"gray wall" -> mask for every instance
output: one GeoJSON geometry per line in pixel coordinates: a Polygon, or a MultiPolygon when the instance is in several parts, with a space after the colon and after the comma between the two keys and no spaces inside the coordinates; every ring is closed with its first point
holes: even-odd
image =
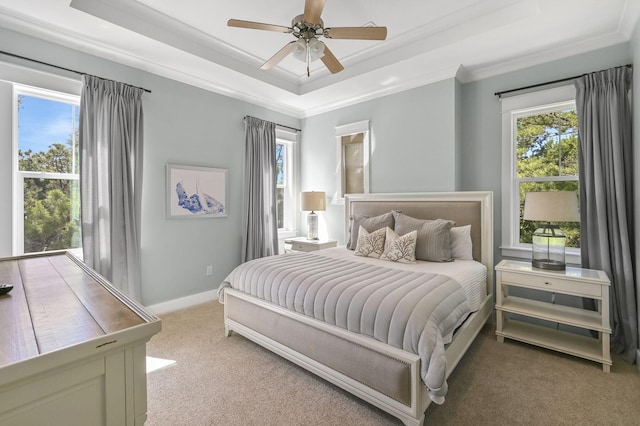
{"type": "MultiPolygon", "coordinates": [[[[301,148],[301,190],[324,190],[331,199],[338,190],[338,154],[334,127],[370,119],[371,140],[370,159],[370,192],[397,192],[452,191],[456,189],[456,144],[451,142],[456,140],[456,79],[447,80],[310,117],[303,121],[301,148]]],[[[326,211],[321,214],[326,226],[325,234],[319,236],[335,239],[344,244],[344,205],[330,202],[326,211]]]]}
{"type": "MultiPolygon", "coordinates": [[[[143,303],[149,305],[213,289],[240,260],[240,218],[244,135],[242,117],[249,114],[303,129],[301,145],[301,190],[325,190],[331,197],[337,190],[337,150],[334,130],[336,126],[366,120],[371,122],[371,192],[481,190],[493,190],[495,197],[495,225],[500,223],[501,184],[500,167],[501,146],[500,105],[493,92],[597,70],[640,60],[640,36],[636,36],[631,46],[627,43],[467,84],[451,79],[307,118],[302,121],[243,102],[9,31],[0,28],[0,36],[6,49],[15,53],[151,89],[153,93],[144,95],[145,121],[145,148],[142,243],[143,303]],[[208,165],[229,169],[229,218],[202,220],[165,220],[165,165],[169,162],[208,165]],[[205,265],[214,265],[213,277],[205,277],[205,265]]],[[[330,203],[322,217],[326,226],[324,236],[344,241],[344,206],[330,203]]],[[[11,225],[6,210],[0,216],[0,249],[4,245],[11,225]]],[[[1,194],[5,195],[10,183],[9,173],[3,166],[0,170],[1,194]]],[[[2,137],[0,141],[0,155],[10,153],[9,141],[2,137]]],[[[496,226],[496,262],[499,258],[500,226],[496,226]]],[[[640,124],[638,100],[636,96],[635,123],[640,124]]],[[[640,177],[636,177],[636,199],[640,199],[640,177]]]]}
{"type": "Polygon", "coordinates": [[[501,106],[498,97],[493,94],[497,92],[555,80],[627,64],[631,61],[628,42],[615,46],[563,59],[463,85],[462,92],[462,160],[461,164],[462,174],[461,190],[494,190],[494,259],[497,264],[501,259],[499,247],[501,242],[501,154],[501,106]]]}
{"type": "MultiPolygon", "coordinates": [[[[254,105],[180,83],[66,48],[0,28],[0,38],[3,42],[3,48],[13,53],[150,89],[143,97],[145,126],[144,171],[142,218],[142,301],[146,306],[215,289],[224,278],[240,261],[240,250],[244,131],[243,116],[247,114],[299,128],[299,120],[254,105]],[[212,166],[229,169],[228,218],[170,220],[165,218],[165,165],[170,162],[184,164],[212,166]],[[213,265],[213,276],[207,277],[205,273],[207,265],[213,265]]],[[[7,225],[6,213],[0,213],[0,235],[4,243],[7,225]]],[[[3,166],[0,172],[3,191],[10,187],[11,180],[3,166]]],[[[0,154],[10,153],[10,140],[1,138],[0,154]]]]}
{"type": "MultiPolygon", "coordinates": [[[[545,82],[629,63],[631,59],[628,42],[615,46],[462,85],[457,79],[451,79],[304,119],[302,137],[301,184],[303,189],[325,190],[329,195],[337,191],[336,161],[334,126],[371,119],[372,143],[370,170],[371,192],[397,192],[472,190],[490,190],[494,192],[495,261],[501,260],[499,248],[501,239],[501,124],[500,103],[494,92],[545,82]]],[[[344,206],[331,204],[323,214],[328,237],[344,242],[344,206]]]]}

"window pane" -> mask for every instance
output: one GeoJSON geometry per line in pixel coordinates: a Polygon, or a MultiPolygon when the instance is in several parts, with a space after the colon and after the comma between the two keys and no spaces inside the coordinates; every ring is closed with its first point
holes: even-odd
{"type": "Polygon", "coordinates": [[[566,110],[517,118],[517,177],[572,176],[578,176],[578,155],[577,151],[578,141],[578,124],[576,110],[566,110]]]}
{"type": "MultiPolygon", "coordinates": [[[[558,181],[554,182],[520,182],[520,212],[519,216],[520,232],[520,243],[532,243],[532,236],[539,223],[523,219],[525,197],[527,192],[560,191],[575,191],[579,195],[579,185],[578,181],[558,181]]],[[[560,222],[557,223],[566,235],[566,247],[580,248],[580,226],[579,222],[560,222]]]]}
{"type": "Polygon", "coordinates": [[[278,143],[276,146],[276,175],[277,181],[276,196],[277,228],[280,229],[284,228],[285,195],[285,186],[287,182],[286,169],[286,145],[278,143]]]}
{"type": "Polygon", "coordinates": [[[42,179],[24,178],[24,253],[28,253],[81,247],[80,226],[80,205],[79,186],[77,180],[56,179],[42,179]]]}
{"type": "Polygon", "coordinates": [[[284,188],[277,188],[276,191],[277,213],[277,225],[278,229],[284,228],[284,188]]]}
{"type": "Polygon", "coordinates": [[[78,161],[78,125],[79,109],[77,105],[30,96],[18,95],[18,127],[19,171],[34,171],[76,174],[78,161]]]}
{"type": "Polygon", "coordinates": [[[276,144],[276,162],[277,184],[279,186],[285,185],[285,176],[286,170],[285,166],[286,162],[285,154],[286,156],[286,149],[285,145],[281,144],[276,144]]]}
{"type": "Polygon", "coordinates": [[[359,133],[342,137],[343,183],[342,194],[351,194],[364,193],[364,133],[359,133]]]}

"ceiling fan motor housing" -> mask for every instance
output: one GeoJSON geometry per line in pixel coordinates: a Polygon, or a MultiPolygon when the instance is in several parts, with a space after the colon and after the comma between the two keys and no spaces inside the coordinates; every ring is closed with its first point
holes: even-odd
{"type": "Polygon", "coordinates": [[[313,25],[308,23],[304,21],[304,15],[299,15],[292,19],[291,26],[293,31],[292,32],[295,37],[304,39],[309,40],[324,35],[324,24],[321,18],[318,23],[319,24],[313,25]]]}

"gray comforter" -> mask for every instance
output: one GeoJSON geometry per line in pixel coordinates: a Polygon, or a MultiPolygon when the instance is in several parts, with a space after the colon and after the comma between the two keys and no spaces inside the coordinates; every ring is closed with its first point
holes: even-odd
{"type": "Polygon", "coordinates": [[[471,312],[463,289],[454,279],[441,275],[385,268],[382,260],[380,266],[361,263],[343,259],[334,259],[311,253],[288,253],[283,255],[261,258],[240,265],[227,277],[218,290],[219,297],[222,304],[224,288],[233,288],[288,309],[363,335],[416,354],[421,358],[421,376],[434,403],[442,403],[447,390],[446,376],[445,343],[442,337],[453,331],[471,312]]]}

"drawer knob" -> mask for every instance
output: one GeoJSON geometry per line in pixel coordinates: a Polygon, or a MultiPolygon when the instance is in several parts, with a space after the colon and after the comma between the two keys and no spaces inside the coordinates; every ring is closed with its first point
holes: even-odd
{"type": "Polygon", "coordinates": [[[545,285],[551,285],[551,283],[546,281],[545,280],[545,285]]]}

